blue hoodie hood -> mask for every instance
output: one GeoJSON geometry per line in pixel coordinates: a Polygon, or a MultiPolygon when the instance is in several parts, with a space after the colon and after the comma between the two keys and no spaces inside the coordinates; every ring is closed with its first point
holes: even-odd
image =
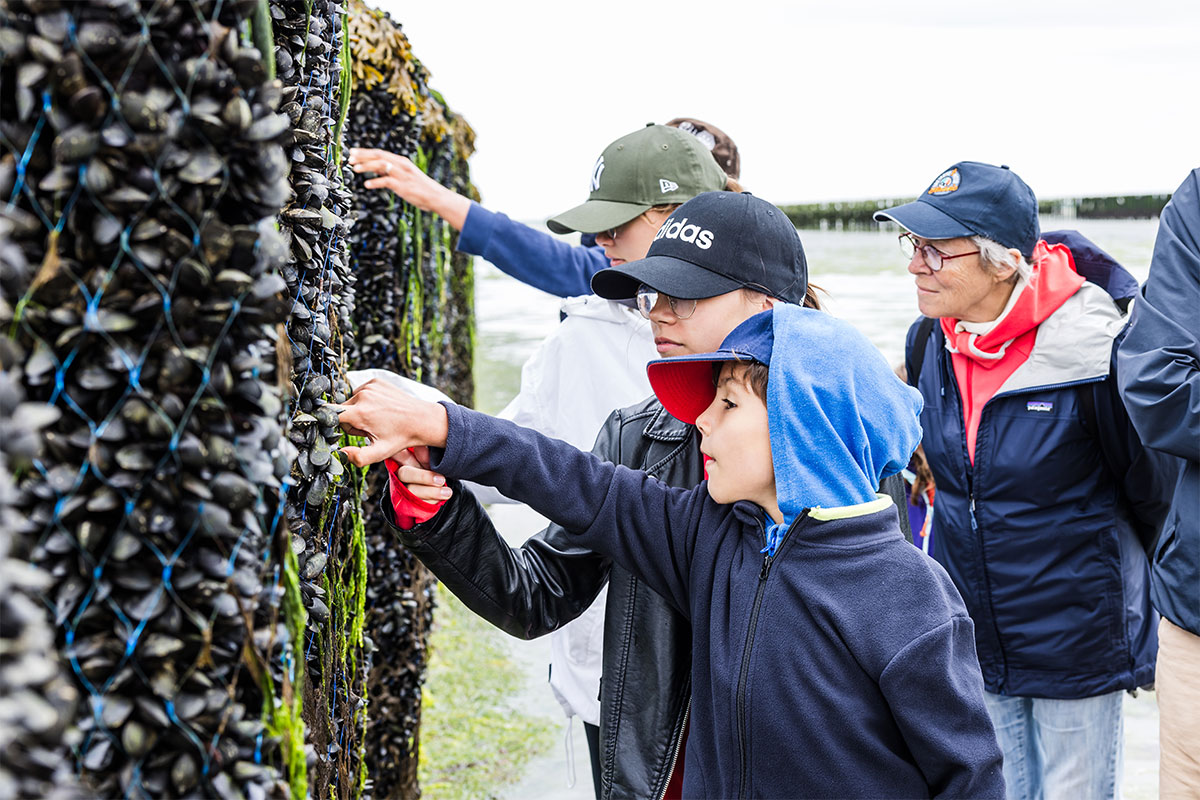
{"type": "MultiPolygon", "coordinates": [[[[773,346],[769,368],[767,411],[778,501],[784,520],[780,536],[805,509],[843,507],[874,501],[881,479],[904,469],[921,439],[919,416],[924,403],[919,392],[898,379],[880,352],[855,327],[824,312],[788,305],[773,308],[773,346]]],[[[768,535],[769,547],[778,541],[768,535]]]]}
{"type": "Polygon", "coordinates": [[[918,391],[900,381],[877,349],[855,327],[828,314],[788,304],[780,304],[743,322],[725,339],[719,351],[651,362],[648,369],[651,385],[668,412],[691,425],[716,396],[711,374],[713,362],[755,360],[769,365],[767,400],[769,433],[782,525],[769,525],[767,552],[772,553],[786,530],[807,508],[840,508],[873,501],[881,479],[904,469],[922,436],[918,418],[924,404],[918,391]]]}

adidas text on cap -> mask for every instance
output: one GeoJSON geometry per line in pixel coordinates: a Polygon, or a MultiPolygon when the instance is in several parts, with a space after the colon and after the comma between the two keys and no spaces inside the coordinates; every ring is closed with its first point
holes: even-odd
{"type": "Polygon", "coordinates": [[[644,259],[600,270],[592,278],[592,289],[597,295],[610,299],[634,298],[640,284],[677,298],[700,299],[724,294],[739,288],[751,288],[789,303],[802,304],[807,288],[807,265],[800,239],[790,220],[780,209],[747,193],[709,192],[698,195],[676,209],[660,228],[644,259]]]}
{"type": "Polygon", "coordinates": [[[629,221],[654,206],[681,203],[703,192],[720,190],[725,187],[726,177],[703,143],[694,136],[672,127],[651,124],[611,143],[600,156],[592,171],[589,200],[548,220],[547,226],[556,233],[580,232],[595,233],[616,227],[629,221]]]}

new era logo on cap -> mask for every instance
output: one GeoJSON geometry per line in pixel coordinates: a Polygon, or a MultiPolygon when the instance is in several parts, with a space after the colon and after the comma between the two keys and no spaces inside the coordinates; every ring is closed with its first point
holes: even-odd
{"type": "Polygon", "coordinates": [[[679,185],[676,183],[667,179],[659,178],[659,184],[661,193],[666,194],[675,191],[679,189],[679,185]]]}

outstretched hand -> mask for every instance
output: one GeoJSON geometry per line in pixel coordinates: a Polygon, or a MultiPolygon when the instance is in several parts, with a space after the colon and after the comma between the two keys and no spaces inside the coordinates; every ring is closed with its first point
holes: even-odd
{"type": "Polygon", "coordinates": [[[470,199],[456,193],[426,175],[409,159],[403,156],[378,149],[352,148],[349,155],[349,163],[355,172],[371,172],[377,176],[366,180],[364,184],[367,189],[389,189],[397,194],[400,198],[422,210],[436,213],[457,230],[462,230],[470,205],[470,199]]]}
{"type": "Polygon", "coordinates": [[[376,379],[365,382],[341,407],[338,421],[347,433],[367,438],[369,442],[365,447],[350,446],[340,449],[351,463],[361,467],[391,458],[396,458],[410,447],[421,446],[445,447],[448,430],[448,419],[445,409],[439,404],[418,399],[388,382],[376,379]]]}

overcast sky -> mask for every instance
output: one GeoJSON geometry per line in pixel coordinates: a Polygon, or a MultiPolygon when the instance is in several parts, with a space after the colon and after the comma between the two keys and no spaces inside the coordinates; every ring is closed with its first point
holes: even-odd
{"type": "Polygon", "coordinates": [[[1170,192],[1200,163],[1200,3],[1195,0],[1007,0],[1001,3],[960,0],[832,0],[692,2],[529,0],[372,0],[398,20],[450,106],[465,116],[478,134],[471,172],[487,206],[522,219],[542,219],[585,200],[593,163],[607,143],[647,123],[682,115],[704,119],[724,129],[740,146],[743,184],[756,194],[778,204],[915,195],[951,162],[967,159],[1009,164],[1042,197],[1170,192]]]}

